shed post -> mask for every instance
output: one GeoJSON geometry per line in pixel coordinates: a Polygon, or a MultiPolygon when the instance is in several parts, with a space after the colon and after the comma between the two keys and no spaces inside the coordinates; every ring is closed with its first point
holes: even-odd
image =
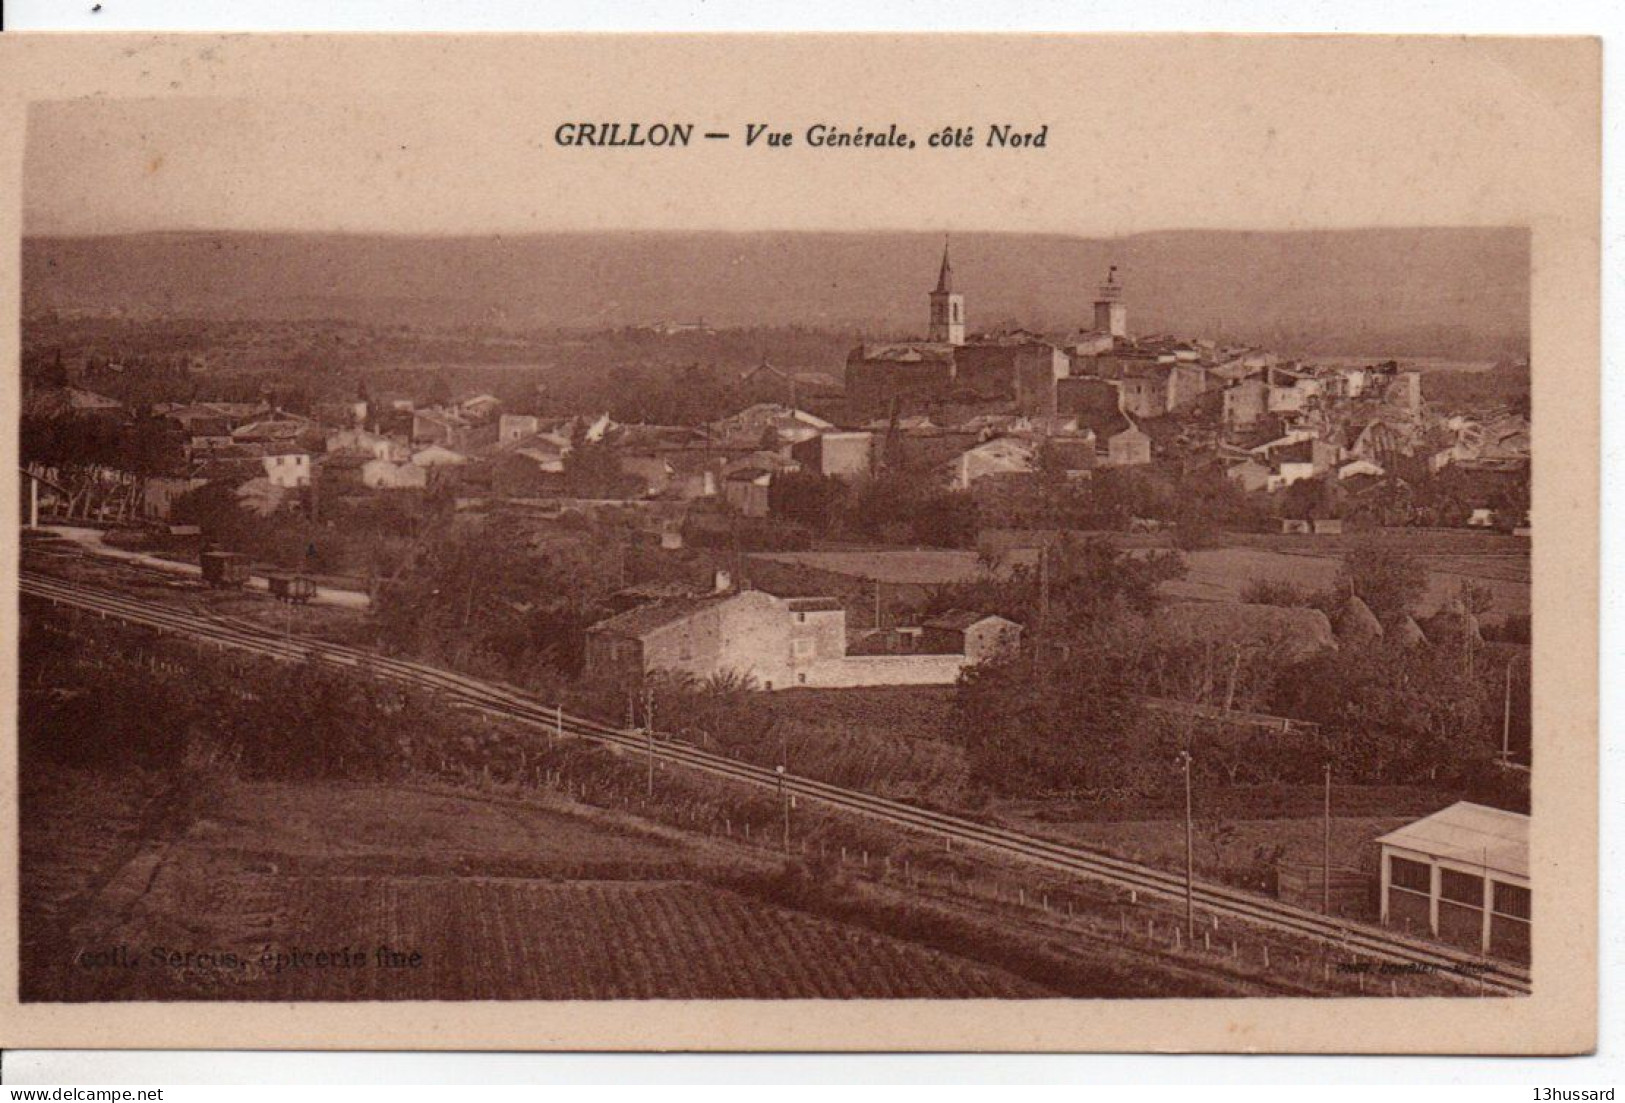
{"type": "Polygon", "coordinates": [[[1383,926],[1387,926],[1390,920],[1390,888],[1391,880],[1390,853],[1387,846],[1383,846],[1380,851],[1379,869],[1380,879],[1380,920],[1383,926]]]}
{"type": "Polygon", "coordinates": [[[38,529],[39,509],[38,501],[39,497],[39,480],[30,473],[28,477],[29,487],[29,529],[38,529]]]}
{"type": "Polygon", "coordinates": [[[1429,922],[1430,933],[1436,938],[1439,933],[1439,907],[1442,890],[1442,871],[1436,860],[1430,857],[1429,922]]]}
{"type": "Polygon", "coordinates": [[[1492,883],[1486,846],[1483,853],[1482,885],[1481,953],[1487,957],[1490,953],[1492,937],[1492,883]]]}

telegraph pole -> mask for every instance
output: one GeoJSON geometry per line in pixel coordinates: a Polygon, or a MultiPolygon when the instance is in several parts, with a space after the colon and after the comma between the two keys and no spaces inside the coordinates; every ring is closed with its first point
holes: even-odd
{"type": "Polygon", "coordinates": [[[790,805],[786,785],[786,766],[782,763],[776,767],[777,778],[782,814],[782,847],[787,854],[790,850],[791,842],[790,805]]]}
{"type": "Polygon", "coordinates": [[[1047,540],[1039,549],[1040,587],[1040,599],[1039,622],[1041,631],[1047,630],[1050,600],[1049,551],[1049,544],[1047,540]]]}
{"type": "Polygon", "coordinates": [[[654,699],[654,687],[646,684],[644,702],[644,720],[646,739],[647,777],[646,794],[652,799],[654,792],[654,775],[655,769],[654,746],[654,720],[655,716],[654,699]]]}
{"type": "Polygon", "coordinates": [[[790,850],[791,842],[790,799],[787,788],[788,737],[786,732],[781,731],[779,764],[776,769],[782,817],[783,835],[783,849],[787,854],[790,850]]]}
{"type": "Polygon", "coordinates": [[[1506,666],[1503,718],[1503,729],[1501,751],[1501,760],[1503,765],[1509,765],[1511,761],[1510,754],[1510,730],[1512,695],[1512,675],[1513,661],[1509,656],[1506,666]]]}
{"type": "Polygon", "coordinates": [[[1192,788],[1192,756],[1188,748],[1181,751],[1180,758],[1183,766],[1185,795],[1185,835],[1186,881],[1185,904],[1187,935],[1187,944],[1194,946],[1195,923],[1194,914],[1194,834],[1192,788]]]}
{"type": "Polygon", "coordinates": [[[1323,847],[1323,866],[1322,909],[1324,914],[1331,915],[1330,902],[1331,839],[1331,787],[1332,767],[1329,758],[1324,767],[1323,847]]]}

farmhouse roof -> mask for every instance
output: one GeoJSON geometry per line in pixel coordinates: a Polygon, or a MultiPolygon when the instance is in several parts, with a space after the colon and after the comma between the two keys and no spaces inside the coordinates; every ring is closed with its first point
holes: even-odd
{"type": "Polygon", "coordinates": [[[590,626],[589,633],[607,634],[641,639],[658,630],[683,621],[706,609],[725,603],[738,597],[736,592],[665,600],[639,606],[590,626]]]}
{"type": "Polygon", "coordinates": [[[1529,875],[1529,816],[1463,801],[1380,837],[1376,842],[1527,879],[1529,875]]]}
{"type": "Polygon", "coordinates": [[[365,466],[367,462],[374,458],[371,453],[353,449],[342,449],[342,450],[326,453],[320,462],[324,470],[331,470],[335,471],[349,469],[358,470],[365,466]]]}
{"type": "Polygon", "coordinates": [[[786,606],[793,612],[828,612],[844,610],[844,606],[841,601],[833,597],[805,597],[787,599],[786,606]]]}
{"type": "Polygon", "coordinates": [[[955,346],[946,343],[917,342],[907,343],[865,344],[858,347],[849,355],[849,360],[895,362],[903,363],[916,362],[952,362],[955,354],[955,346]]]}
{"type": "Polygon", "coordinates": [[[123,404],[113,399],[77,387],[56,387],[31,391],[24,401],[24,412],[29,415],[51,417],[96,411],[115,411],[123,409],[123,404]]]}

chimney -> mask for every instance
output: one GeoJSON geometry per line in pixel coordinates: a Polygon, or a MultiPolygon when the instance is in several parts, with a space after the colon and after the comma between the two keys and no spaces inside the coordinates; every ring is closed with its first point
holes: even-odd
{"type": "Polygon", "coordinates": [[[714,593],[729,593],[733,588],[733,583],[731,573],[723,569],[717,569],[714,575],[714,593]]]}

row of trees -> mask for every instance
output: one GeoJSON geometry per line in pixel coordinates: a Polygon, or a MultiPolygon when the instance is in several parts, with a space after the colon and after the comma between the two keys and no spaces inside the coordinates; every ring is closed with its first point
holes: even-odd
{"type": "Polygon", "coordinates": [[[21,750],[25,760],[38,756],[73,766],[168,771],[195,762],[223,763],[248,776],[293,780],[323,777],[374,778],[396,776],[463,738],[459,726],[440,705],[413,691],[310,664],[288,665],[221,655],[188,653],[184,644],[136,630],[61,629],[54,614],[50,621],[25,619],[21,647],[21,750]]]}
{"type": "Polygon", "coordinates": [[[951,491],[927,475],[892,470],[852,484],[810,472],[775,475],[770,488],[769,507],[773,516],[822,536],[842,536],[879,542],[960,548],[974,543],[979,528],[975,500],[966,493],[951,491]]]}
{"type": "MultiPolygon", "coordinates": [[[[1201,769],[1228,784],[1310,783],[1328,761],[1345,782],[1438,784],[1496,789],[1505,778],[1492,764],[1502,739],[1509,684],[1527,687],[1527,653],[1488,647],[1469,632],[1418,643],[1394,631],[1301,656],[1266,639],[1194,639],[1167,631],[1154,614],[1156,585],[1179,565],[1131,556],[1096,542],[1056,552],[1047,628],[1028,568],[944,592],[936,601],[945,607],[976,601],[1030,626],[1021,654],[1005,661],[971,668],[960,681],[951,736],[964,743],[976,782],[1005,795],[1091,792],[1118,795],[1160,789],[1180,749],[1192,747],[1201,769]],[[1148,696],[1298,718],[1306,726],[1293,733],[1240,729],[1144,708],[1148,696]]],[[[1373,545],[1352,550],[1331,594],[1291,594],[1292,604],[1329,606],[1357,595],[1388,623],[1416,609],[1426,587],[1426,573],[1413,558],[1392,547],[1373,545]]]]}

